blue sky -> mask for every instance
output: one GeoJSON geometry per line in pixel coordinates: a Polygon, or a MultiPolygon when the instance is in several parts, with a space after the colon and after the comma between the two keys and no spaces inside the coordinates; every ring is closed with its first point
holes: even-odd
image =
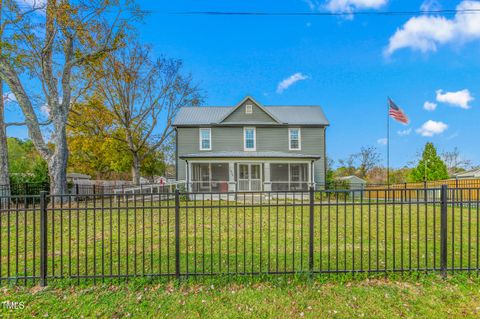
{"type": "MultiPolygon", "coordinates": [[[[371,11],[394,11],[428,9],[453,9],[459,6],[480,6],[480,1],[345,0],[346,6],[337,6],[338,0],[307,1],[299,0],[234,0],[224,1],[151,0],[138,2],[142,8],[152,12],[140,27],[139,35],[143,41],[152,44],[155,54],[183,59],[186,71],[191,72],[195,80],[206,93],[206,105],[234,105],[246,95],[251,95],[264,105],[321,105],[331,123],[327,136],[327,152],[334,159],[344,158],[364,145],[375,145],[385,155],[386,147],[381,142],[386,136],[386,100],[389,95],[412,119],[409,126],[391,122],[391,164],[400,167],[413,160],[426,141],[433,141],[441,151],[459,148],[464,157],[480,165],[479,130],[480,108],[480,14],[412,17],[408,16],[301,16],[214,16],[174,15],[167,12],[196,11],[231,11],[312,12],[327,11],[346,12],[350,10],[371,11]],[[278,90],[279,83],[293,76],[299,81],[287,81],[284,90],[278,90]],[[426,101],[436,104],[436,110],[424,110],[426,101]]],[[[26,137],[25,128],[8,129],[10,135],[26,137]]]]}

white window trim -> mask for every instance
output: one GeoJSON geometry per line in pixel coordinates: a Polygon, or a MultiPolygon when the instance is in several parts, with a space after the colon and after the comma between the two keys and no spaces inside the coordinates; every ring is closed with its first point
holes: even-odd
{"type": "Polygon", "coordinates": [[[289,150],[301,150],[301,128],[289,128],[288,131],[288,138],[289,150]],[[291,131],[293,130],[298,130],[298,148],[292,148],[291,145],[291,131]]]}
{"type": "Polygon", "coordinates": [[[212,150],[212,135],[211,128],[200,128],[199,131],[199,149],[202,151],[208,151],[212,150]],[[209,134],[209,148],[203,148],[202,145],[202,130],[208,130],[209,134]]]}
{"type": "Polygon", "coordinates": [[[245,109],[245,113],[248,114],[253,114],[253,105],[251,104],[246,104],[245,109]]]}
{"type": "Polygon", "coordinates": [[[256,151],[256,128],[254,127],[244,127],[243,130],[244,149],[244,151],[256,151]],[[254,143],[254,147],[252,148],[247,148],[246,145],[246,130],[249,129],[253,129],[253,131],[254,139],[253,137],[254,143]]]}

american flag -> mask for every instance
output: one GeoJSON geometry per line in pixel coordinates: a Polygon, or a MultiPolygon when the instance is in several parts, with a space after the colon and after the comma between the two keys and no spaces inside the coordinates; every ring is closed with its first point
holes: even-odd
{"type": "Polygon", "coordinates": [[[409,119],[402,109],[401,109],[389,98],[388,97],[389,111],[389,115],[394,119],[404,124],[409,124],[409,119]]]}

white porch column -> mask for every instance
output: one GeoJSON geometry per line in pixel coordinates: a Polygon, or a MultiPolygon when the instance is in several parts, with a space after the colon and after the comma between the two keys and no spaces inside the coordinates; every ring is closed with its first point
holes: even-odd
{"type": "Polygon", "coordinates": [[[269,162],[265,162],[264,165],[264,191],[270,191],[272,190],[271,179],[270,163],[269,162]]]}
{"type": "Polygon", "coordinates": [[[186,169],[186,191],[190,193],[191,191],[191,178],[192,180],[191,173],[191,166],[188,161],[185,161],[186,169]]]}
{"type": "Polygon", "coordinates": [[[315,181],[315,162],[311,161],[313,162],[310,162],[310,186],[311,186],[315,189],[317,189],[317,183],[315,181]]]}
{"type": "Polygon", "coordinates": [[[308,176],[309,187],[315,187],[313,180],[313,161],[310,161],[309,165],[308,166],[308,175],[309,177],[308,176]]]}
{"type": "Polygon", "coordinates": [[[228,189],[229,192],[234,192],[236,191],[235,172],[235,163],[233,162],[229,162],[229,167],[228,172],[229,174],[228,189]]]}

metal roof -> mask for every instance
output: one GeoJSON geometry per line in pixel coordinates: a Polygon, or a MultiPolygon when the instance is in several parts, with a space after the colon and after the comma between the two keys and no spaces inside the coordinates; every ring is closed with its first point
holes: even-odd
{"type": "Polygon", "coordinates": [[[455,177],[460,178],[475,177],[480,176],[480,168],[476,168],[478,169],[474,169],[458,173],[454,175],[455,177]]]}
{"type": "Polygon", "coordinates": [[[349,175],[351,176],[338,177],[334,179],[338,180],[343,181],[355,180],[360,182],[361,183],[365,183],[367,182],[363,179],[359,178],[360,177],[353,175],[349,175]]]}
{"type": "Polygon", "coordinates": [[[292,153],[281,152],[273,151],[257,152],[247,151],[235,151],[231,152],[207,152],[188,154],[181,155],[180,158],[290,158],[313,159],[318,159],[322,157],[319,155],[312,155],[292,153]]]}
{"type": "MultiPolygon", "coordinates": [[[[262,106],[267,110],[281,122],[288,125],[330,125],[321,107],[319,106],[262,106]]],[[[174,120],[173,126],[204,125],[221,124],[221,122],[236,106],[207,106],[195,107],[187,106],[180,109],[174,120]]],[[[239,125],[243,123],[235,123],[239,125]]]]}
{"type": "Polygon", "coordinates": [[[86,174],[71,172],[73,173],[67,173],[67,178],[78,179],[91,179],[91,176],[86,174]]]}

